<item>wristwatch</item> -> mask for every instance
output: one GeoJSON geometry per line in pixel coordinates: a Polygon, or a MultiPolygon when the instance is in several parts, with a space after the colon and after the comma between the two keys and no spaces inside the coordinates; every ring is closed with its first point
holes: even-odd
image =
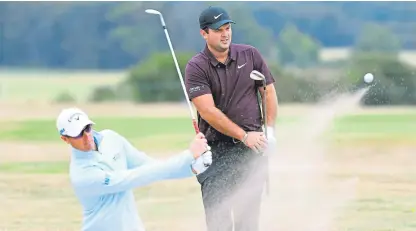
{"type": "Polygon", "coordinates": [[[245,144],[245,142],[248,136],[248,134],[246,131],[245,134],[242,140],[242,143],[245,144]]]}

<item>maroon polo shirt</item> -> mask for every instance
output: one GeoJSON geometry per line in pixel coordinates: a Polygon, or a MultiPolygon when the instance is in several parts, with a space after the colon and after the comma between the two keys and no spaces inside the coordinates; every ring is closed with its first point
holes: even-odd
{"type": "MultiPolygon", "coordinates": [[[[218,62],[206,46],[204,50],[193,56],[186,66],[185,71],[185,84],[190,100],[196,97],[206,94],[212,94],[216,107],[220,110],[232,121],[246,131],[259,131],[261,128],[261,113],[257,99],[256,89],[262,85],[261,81],[255,81],[250,78],[251,71],[256,70],[265,75],[267,84],[274,83],[275,81],[267,65],[258,50],[252,46],[240,44],[231,44],[230,49],[229,57],[225,64],[218,62]]],[[[224,135],[219,132],[202,119],[198,112],[198,120],[200,131],[205,134],[208,141],[227,140],[232,139],[224,135]]]]}

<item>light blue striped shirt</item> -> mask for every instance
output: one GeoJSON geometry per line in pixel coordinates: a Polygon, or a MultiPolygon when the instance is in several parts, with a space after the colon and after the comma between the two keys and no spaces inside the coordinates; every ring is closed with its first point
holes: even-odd
{"type": "Polygon", "coordinates": [[[135,148],[123,137],[117,133],[111,130],[104,130],[100,132],[93,131],[94,139],[98,147],[98,151],[83,152],[72,148],[72,154],[70,166],[70,179],[75,193],[83,208],[83,214],[82,231],[145,231],[144,226],[138,214],[132,189],[142,186],[145,186],[160,180],[185,178],[194,176],[191,167],[193,156],[189,151],[185,151],[181,154],[162,161],[153,159],[135,148]]]}

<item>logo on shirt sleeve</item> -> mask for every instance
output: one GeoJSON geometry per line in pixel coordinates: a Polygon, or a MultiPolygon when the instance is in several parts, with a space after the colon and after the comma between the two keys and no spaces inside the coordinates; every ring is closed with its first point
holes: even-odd
{"type": "Polygon", "coordinates": [[[197,87],[193,87],[189,88],[189,92],[191,93],[199,91],[204,89],[204,86],[195,86],[197,87]]]}
{"type": "Polygon", "coordinates": [[[107,174],[107,172],[104,179],[104,183],[103,181],[104,185],[109,185],[110,183],[110,175],[107,174]]]}

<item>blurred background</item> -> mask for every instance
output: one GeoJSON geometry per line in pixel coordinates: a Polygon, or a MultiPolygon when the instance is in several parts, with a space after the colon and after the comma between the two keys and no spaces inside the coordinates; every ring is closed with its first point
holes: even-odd
{"type": "MultiPolygon", "coordinates": [[[[343,165],[342,172],[334,172],[334,178],[358,174],[361,178],[358,200],[336,219],[334,230],[414,230],[416,226],[414,209],[416,201],[416,172],[412,168],[416,136],[415,114],[416,94],[416,3],[412,2],[54,2],[0,2],[0,128],[0,208],[0,230],[78,230],[81,219],[80,209],[71,190],[67,177],[69,150],[60,140],[55,127],[55,119],[61,109],[70,106],[76,106],[85,110],[97,123],[97,129],[110,128],[124,135],[140,149],[156,157],[164,157],[187,147],[193,132],[181,86],[165,36],[157,16],[146,14],[145,9],[152,8],[162,12],[182,71],[190,58],[205,47],[199,32],[198,18],[201,11],[210,5],[218,5],[227,9],[236,23],[233,27],[233,42],[253,45],[260,50],[277,80],[275,84],[281,107],[277,124],[284,124],[304,115],[328,93],[352,91],[363,86],[363,76],[370,71],[375,75],[375,84],[360,101],[360,109],[335,121],[329,134],[334,150],[331,161],[343,165]]],[[[135,191],[140,209],[149,230],[189,230],[189,222],[203,222],[203,217],[198,185],[195,180],[161,183],[135,191]],[[200,214],[197,218],[190,218],[189,214],[200,214]],[[183,194],[188,198],[186,204],[182,198],[183,194]]]]}
{"type": "MultiPolygon", "coordinates": [[[[19,3],[8,2],[0,4],[1,16],[1,53],[0,66],[3,71],[1,75],[1,97],[2,101],[17,100],[34,100],[38,98],[51,103],[62,102],[98,102],[118,100],[140,102],[170,101],[175,102],[183,100],[180,85],[166,39],[158,17],[144,13],[146,8],[155,8],[163,13],[177,55],[182,69],[190,57],[204,48],[204,42],[199,33],[198,15],[201,11],[212,3],[208,2],[135,2],[19,3]],[[49,78],[46,85],[43,80],[49,78]],[[71,84],[80,84],[76,88],[71,84]]],[[[280,84],[276,85],[281,103],[314,102],[331,87],[348,88],[360,82],[363,75],[368,72],[374,73],[380,84],[364,102],[369,105],[394,104],[415,104],[414,57],[416,23],[412,11],[416,4],[410,2],[231,2],[221,2],[237,23],[233,27],[233,42],[253,45],[261,51],[280,84]]]]}

